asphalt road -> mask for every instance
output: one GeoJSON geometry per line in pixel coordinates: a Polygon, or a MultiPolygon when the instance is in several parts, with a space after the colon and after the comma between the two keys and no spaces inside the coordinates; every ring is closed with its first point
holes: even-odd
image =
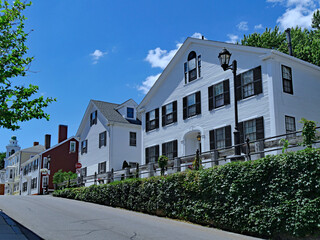
{"type": "Polygon", "coordinates": [[[98,240],[102,239],[111,240],[163,240],[167,239],[180,240],[205,240],[209,239],[220,240],[231,240],[258,239],[245,236],[183,222],[115,208],[73,200],[51,197],[53,196],[0,196],[0,208],[9,216],[41,237],[47,240],[80,239],[91,239],[98,240]]]}

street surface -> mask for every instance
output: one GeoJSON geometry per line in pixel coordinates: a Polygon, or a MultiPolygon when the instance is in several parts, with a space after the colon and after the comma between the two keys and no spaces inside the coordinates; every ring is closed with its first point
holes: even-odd
{"type": "Polygon", "coordinates": [[[233,240],[258,239],[192,224],[125,210],[89,203],[73,200],[58,198],[50,196],[0,196],[0,209],[9,216],[41,237],[47,240],[80,239],[91,239],[98,240],[102,239],[111,240],[136,240],[140,239],[149,240],[162,240],[166,239],[179,240],[205,240],[209,239],[220,240],[233,240]]]}

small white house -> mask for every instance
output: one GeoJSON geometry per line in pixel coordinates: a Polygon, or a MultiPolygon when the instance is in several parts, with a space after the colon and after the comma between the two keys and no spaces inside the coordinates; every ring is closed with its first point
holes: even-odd
{"type": "Polygon", "coordinates": [[[40,184],[40,174],[41,158],[41,154],[37,154],[25,162],[21,164],[21,195],[35,195],[39,194],[40,184]]]}
{"type": "Polygon", "coordinates": [[[136,110],[138,104],[133,100],[131,99],[121,104],[117,104],[93,100],[90,101],[79,127],[76,135],[79,139],[79,162],[82,164],[81,175],[86,176],[107,172],[113,170],[121,170],[125,160],[128,163],[132,162],[139,163],[141,162],[141,122],[136,110]]]}
{"type": "Polygon", "coordinates": [[[283,53],[273,50],[199,39],[188,38],[184,43],[139,105],[137,112],[141,113],[142,127],[142,154],[143,164],[156,161],[159,155],[166,155],[171,158],[195,154],[197,148],[204,152],[233,145],[234,113],[234,82],[232,70],[224,71],[221,67],[218,56],[224,47],[232,54],[230,64],[234,59],[238,63],[236,82],[239,122],[241,143],[248,137],[251,141],[286,133],[300,129],[299,121],[302,117],[320,122],[320,111],[317,111],[320,100],[320,96],[318,92],[320,88],[320,68],[314,65],[283,53]]]}

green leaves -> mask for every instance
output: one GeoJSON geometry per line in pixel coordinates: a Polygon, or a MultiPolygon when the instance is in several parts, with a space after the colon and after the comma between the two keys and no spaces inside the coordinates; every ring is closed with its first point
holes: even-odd
{"type": "Polygon", "coordinates": [[[49,120],[49,115],[43,112],[43,108],[45,108],[52,102],[57,100],[52,98],[35,97],[39,89],[38,86],[30,85],[27,87],[17,84],[13,84],[14,78],[25,76],[33,59],[32,57],[26,57],[27,51],[28,49],[25,43],[29,34],[24,32],[24,20],[26,19],[22,12],[26,7],[31,5],[31,2],[27,3],[17,0],[10,4],[6,1],[0,1],[0,86],[0,127],[15,130],[20,128],[19,125],[20,122],[28,121],[35,118],[38,119],[44,118],[49,120]]]}
{"type": "MultiPolygon", "coordinates": [[[[314,64],[320,66],[320,29],[313,30],[303,29],[297,27],[291,29],[291,36],[293,52],[294,56],[303,60],[314,64]]],[[[241,41],[242,45],[274,49],[284,53],[288,54],[288,50],[286,38],[286,34],[280,31],[277,25],[273,30],[269,28],[265,29],[267,30],[261,34],[259,33],[254,33],[244,37],[241,41]]]]}

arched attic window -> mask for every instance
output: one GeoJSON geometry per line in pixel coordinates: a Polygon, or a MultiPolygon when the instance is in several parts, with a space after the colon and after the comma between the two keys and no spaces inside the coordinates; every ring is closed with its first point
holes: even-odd
{"type": "Polygon", "coordinates": [[[190,82],[198,78],[196,77],[199,76],[200,78],[201,68],[201,55],[198,56],[198,59],[195,51],[191,51],[188,56],[187,61],[184,65],[185,79],[185,83],[190,82]]]}

